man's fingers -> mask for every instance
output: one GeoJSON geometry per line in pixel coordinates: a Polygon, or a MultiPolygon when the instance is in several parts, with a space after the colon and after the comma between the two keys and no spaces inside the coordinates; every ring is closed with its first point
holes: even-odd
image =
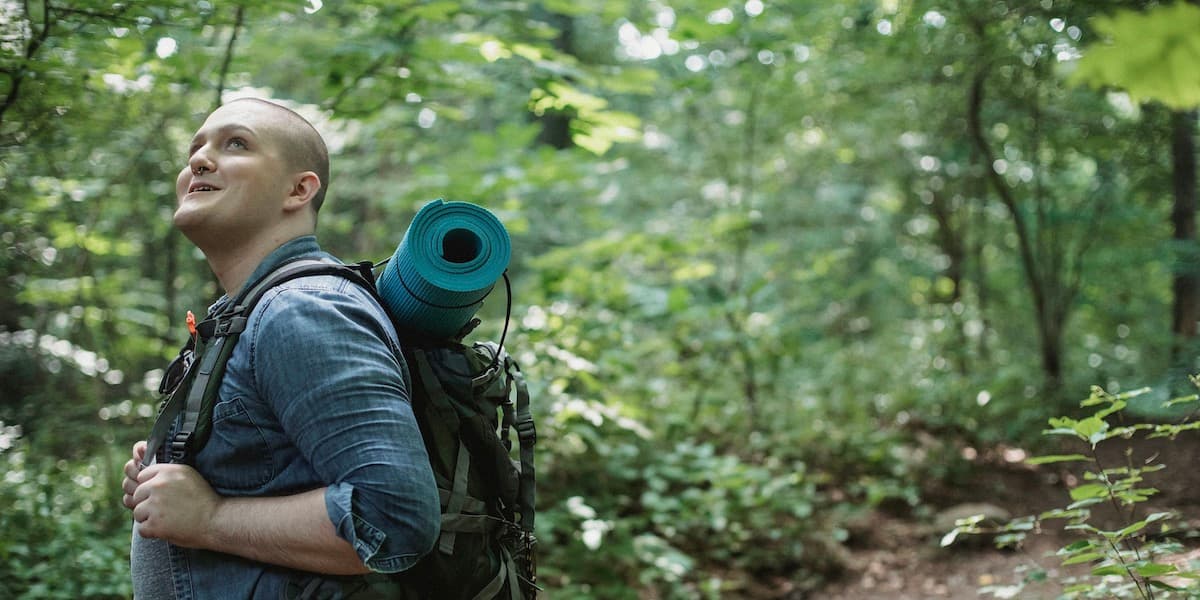
{"type": "Polygon", "coordinates": [[[127,508],[135,509],[135,519],[137,513],[136,508],[140,507],[144,509],[143,503],[151,494],[155,485],[151,480],[159,473],[159,465],[152,465],[137,472],[135,478],[126,478],[123,484],[123,503],[127,508]]]}
{"type": "Polygon", "coordinates": [[[142,469],[138,460],[134,459],[126,462],[123,471],[125,478],[136,481],[139,474],[142,469]]]}
{"type": "Polygon", "coordinates": [[[151,509],[148,503],[139,503],[133,509],[133,519],[140,524],[139,529],[139,533],[144,537],[155,537],[152,526],[146,523],[147,520],[150,516],[151,509]]]}
{"type": "Polygon", "coordinates": [[[123,470],[122,493],[122,504],[127,508],[133,510],[141,500],[134,499],[135,493],[139,485],[139,479],[142,470],[141,463],[146,453],[147,445],[145,441],[138,441],[131,447],[131,459],[125,463],[123,470]]]}
{"type": "Polygon", "coordinates": [[[154,464],[138,470],[133,478],[138,484],[142,484],[156,476],[161,469],[162,465],[154,464]]]}

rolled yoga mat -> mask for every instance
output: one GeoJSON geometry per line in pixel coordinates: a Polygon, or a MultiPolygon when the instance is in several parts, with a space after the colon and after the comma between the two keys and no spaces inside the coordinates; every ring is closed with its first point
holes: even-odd
{"type": "Polygon", "coordinates": [[[508,233],[497,217],[483,207],[466,202],[447,202],[439,198],[424,206],[415,216],[399,245],[378,279],[377,286],[381,296],[399,323],[421,333],[439,338],[456,336],[473,317],[508,265],[511,255],[511,243],[508,233]]]}

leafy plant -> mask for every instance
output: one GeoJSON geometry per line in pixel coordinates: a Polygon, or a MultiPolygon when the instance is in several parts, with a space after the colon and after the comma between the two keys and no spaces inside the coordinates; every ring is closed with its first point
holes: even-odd
{"type": "Polygon", "coordinates": [[[0,504],[6,507],[0,514],[0,583],[0,598],[24,599],[129,598],[132,592],[129,574],[129,515],[115,499],[114,490],[119,490],[112,465],[119,459],[111,451],[102,453],[85,462],[35,458],[16,427],[6,427],[0,421],[0,460],[4,474],[0,481],[0,504]]]}
{"type": "MultiPolygon", "coordinates": [[[[1126,448],[1126,465],[1112,466],[1098,450],[1098,445],[1143,434],[1148,438],[1176,439],[1179,434],[1200,428],[1200,422],[1189,417],[1176,424],[1136,423],[1120,424],[1130,400],[1151,391],[1144,388],[1114,395],[1094,385],[1088,398],[1079,404],[1096,412],[1079,419],[1066,416],[1051,418],[1043,435],[1068,437],[1085,444],[1081,452],[1038,456],[1025,461],[1032,465],[1079,463],[1086,465],[1081,474],[1081,483],[1070,489],[1070,504],[993,527],[982,527],[980,517],[963,519],[941,540],[944,547],[963,534],[994,534],[997,547],[1019,545],[1031,531],[1042,531],[1050,522],[1063,521],[1062,530],[1077,532],[1082,538],[1064,545],[1056,553],[1064,567],[1086,564],[1088,572],[1063,579],[1063,598],[1143,598],[1200,597],[1200,568],[1179,558],[1183,547],[1177,537],[1186,532],[1178,526],[1178,515],[1172,511],[1144,512],[1146,502],[1160,491],[1147,485],[1145,474],[1162,471],[1167,466],[1156,462],[1157,456],[1137,465],[1126,448]],[[1098,520],[1095,513],[1108,506],[1117,519],[1098,520]]],[[[1046,573],[1038,572],[1014,586],[991,586],[982,590],[1000,597],[1015,597],[1029,580],[1045,579],[1046,573]]],[[[1196,402],[1200,396],[1192,395],[1167,401],[1169,407],[1196,402]]],[[[1192,377],[1192,382],[1200,388],[1200,378],[1192,377]]]]}

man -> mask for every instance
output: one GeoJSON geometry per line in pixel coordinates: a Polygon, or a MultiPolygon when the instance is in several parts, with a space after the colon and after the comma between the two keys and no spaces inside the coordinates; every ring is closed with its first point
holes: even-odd
{"type": "MultiPolygon", "coordinates": [[[[329,593],[361,574],[403,572],[433,547],[439,528],[439,498],[426,452],[409,403],[408,373],[386,313],[361,286],[337,276],[314,276],[291,280],[267,292],[256,306],[227,364],[213,412],[212,434],[192,466],[157,462],[141,469],[146,443],[138,442],[124,470],[123,502],[135,518],[130,562],[137,599],[276,598],[329,593]]],[[[174,225],[201,250],[226,293],[209,312],[283,263],[296,258],[332,258],[320,250],[313,232],[328,183],[328,154],[319,133],[298,114],[270,102],[248,99],[231,102],[213,112],[194,135],[186,164],[178,176],[174,225]]]]}

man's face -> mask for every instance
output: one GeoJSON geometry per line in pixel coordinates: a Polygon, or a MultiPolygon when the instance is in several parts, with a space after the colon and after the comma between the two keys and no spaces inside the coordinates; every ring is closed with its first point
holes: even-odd
{"type": "Polygon", "coordinates": [[[224,240],[239,243],[270,228],[282,215],[281,206],[290,188],[290,178],[278,146],[278,128],[283,126],[282,119],[270,107],[251,102],[233,102],[214,111],[196,133],[189,148],[187,163],[177,177],[177,207],[173,224],[192,239],[224,240]]]}

